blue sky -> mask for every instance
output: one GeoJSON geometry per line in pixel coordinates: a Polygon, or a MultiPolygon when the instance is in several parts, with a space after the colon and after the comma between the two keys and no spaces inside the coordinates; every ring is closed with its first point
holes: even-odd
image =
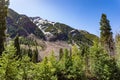
{"type": "Polygon", "coordinates": [[[110,20],[110,24],[113,30],[112,30],[114,33],[115,34],[120,31],[120,0],[10,0],[10,8],[11,8],[21,14],[26,14],[28,16],[32,16],[32,17],[36,16],[40,16],[41,18],[46,19],[52,21],[64,23],[73,27],[77,29],[89,31],[91,33],[95,34],[99,36],[99,29],[100,25],[99,24],[101,16],[102,12],[103,13],[107,14],[108,19],[110,20]]]}

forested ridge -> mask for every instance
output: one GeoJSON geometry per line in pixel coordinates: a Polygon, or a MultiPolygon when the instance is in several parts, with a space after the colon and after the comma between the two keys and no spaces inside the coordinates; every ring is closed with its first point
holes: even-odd
{"type": "MultiPolygon", "coordinates": [[[[72,43],[72,47],[70,49],[64,48],[60,48],[59,52],[59,56],[56,57],[54,51],[51,51],[49,56],[44,57],[42,60],[38,60],[39,56],[39,48],[44,48],[44,45],[43,47],[39,45],[39,43],[35,40],[31,38],[20,37],[22,36],[18,34],[15,35],[17,36],[12,39],[8,40],[6,39],[9,39],[9,35],[7,35],[5,31],[6,29],[6,20],[9,1],[5,0],[0,0],[0,80],[120,80],[120,34],[117,34],[114,40],[113,36],[112,29],[110,25],[110,21],[108,19],[106,14],[102,14],[101,16],[100,23],[100,38],[95,39],[91,45],[72,43]],[[21,45],[26,45],[29,47],[27,48],[21,47],[21,45]]],[[[87,35],[86,36],[86,37],[91,38],[91,36],[87,35]]],[[[81,33],[85,34],[87,33],[83,32],[81,33]]],[[[79,38],[77,41],[79,42],[79,38]]],[[[80,37],[80,34],[79,36],[76,37],[80,37]]]]}

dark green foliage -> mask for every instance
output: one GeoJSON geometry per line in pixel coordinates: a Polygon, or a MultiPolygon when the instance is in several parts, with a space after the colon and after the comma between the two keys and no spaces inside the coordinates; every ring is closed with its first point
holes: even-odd
{"type": "Polygon", "coordinates": [[[32,38],[30,38],[20,37],[20,44],[32,46],[36,46],[37,45],[38,46],[37,42],[32,38]]]}
{"type": "Polygon", "coordinates": [[[102,39],[102,41],[108,41],[106,40],[110,37],[108,36],[111,35],[111,27],[109,23],[109,19],[108,21],[106,14],[102,14],[100,24],[101,28],[100,26],[101,34],[102,35],[100,35],[102,39]]]}
{"type": "Polygon", "coordinates": [[[33,51],[32,58],[32,62],[37,63],[38,61],[38,53],[39,55],[38,50],[36,46],[36,50],[33,51]]]}
{"type": "Polygon", "coordinates": [[[2,0],[0,0],[0,56],[4,50],[4,48],[5,36],[6,24],[7,10],[9,2],[9,0],[8,1],[2,0]]]}
{"type": "Polygon", "coordinates": [[[19,36],[17,35],[14,40],[14,46],[16,49],[16,57],[17,55],[20,59],[21,55],[20,46],[19,40],[19,36]]]}
{"type": "Polygon", "coordinates": [[[64,49],[60,48],[59,53],[59,58],[60,60],[63,56],[64,55],[63,50],[64,49]]]}
{"type": "Polygon", "coordinates": [[[115,47],[113,38],[112,34],[113,34],[111,31],[111,27],[108,19],[107,18],[106,14],[102,14],[100,24],[100,28],[101,32],[100,33],[100,40],[103,47],[107,50],[110,55],[114,55],[115,54],[114,49],[115,47]]]}
{"type": "Polygon", "coordinates": [[[86,36],[85,37],[93,41],[99,41],[99,37],[93,34],[90,34],[89,32],[82,30],[80,30],[81,35],[82,34],[86,36]]]}
{"type": "Polygon", "coordinates": [[[108,64],[109,64],[111,72],[110,79],[108,80],[116,80],[120,78],[120,69],[117,64],[115,59],[113,58],[111,58],[108,64]]]}
{"type": "Polygon", "coordinates": [[[33,53],[34,53],[29,47],[28,52],[28,58],[29,56],[31,60],[32,59],[33,53]]]}

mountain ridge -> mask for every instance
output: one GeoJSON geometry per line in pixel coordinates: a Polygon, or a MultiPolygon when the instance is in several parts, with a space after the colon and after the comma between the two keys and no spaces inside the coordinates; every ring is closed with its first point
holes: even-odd
{"type": "MultiPolygon", "coordinates": [[[[67,25],[62,23],[49,21],[47,20],[45,20],[37,16],[38,17],[29,17],[25,15],[22,14],[22,15],[18,13],[11,9],[8,10],[7,25],[7,32],[10,36],[11,37],[13,38],[18,34],[25,37],[30,35],[31,34],[35,35],[36,36],[40,39],[42,39],[46,41],[67,41],[67,42],[72,44],[74,43],[83,44],[92,45],[94,39],[90,40],[89,37],[84,36],[86,35],[86,34],[83,34],[82,32],[67,25]]],[[[88,32],[87,35],[92,35],[94,34],[90,34],[88,32]]],[[[95,36],[93,36],[97,38],[99,37],[95,36]]]]}

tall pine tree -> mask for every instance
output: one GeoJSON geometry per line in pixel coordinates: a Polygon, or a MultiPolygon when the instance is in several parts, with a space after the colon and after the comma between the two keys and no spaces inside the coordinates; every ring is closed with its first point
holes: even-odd
{"type": "Polygon", "coordinates": [[[33,49],[32,60],[35,64],[36,63],[38,62],[38,54],[39,54],[37,46],[37,42],[35,40],[35,44],[36,48],[34,51],[33,49]]]}
{"type": "Polygon", "coordinates": [[[21,56],[20,47],[19,39],[19,36],[17,35],[14,40],[14,46],[16,49],[16,57],[17,55],[20,59],[21,56]]]}
{"type": "Polygon", "coordinates": [[[4,45],[5,37],[6,23],[6,19],[8,6],[9,0],[0,0],[0,56],[4,50],[4,45]]]}
{"type": "Polygon", "coordinates": [[[108,19],[107,18],[106,14],[102,14],[100,24],[100,28],[101,32],[100,33],[100,41],[102,46],[107,50],[110,55],[114,55],[114,42],[112,34],[113,34],[111,30],[111,27],[108,19]]]}

